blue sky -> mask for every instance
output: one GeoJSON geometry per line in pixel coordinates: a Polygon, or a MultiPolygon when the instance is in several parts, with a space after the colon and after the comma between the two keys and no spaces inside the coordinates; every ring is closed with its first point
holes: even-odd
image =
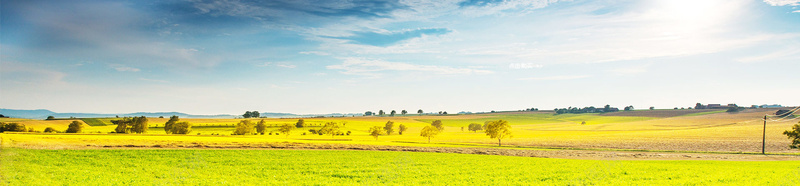
{"type": "Polygon", "coordinates": [[[382,110],[468,111],[515,110],[533,107],[547,109],[575,106],[600,106],[604,105],[667,108],[693,106],[696,102],[717,103],[800,105],[800,86],[796,86],[800,76],[800,0],[709,0],[619,1],[615,0],[575,1],[541,0],[515,1],[446,0],[440,1],[403,0],[399,1],[342,1],[280,0],[270,1],[218,0],[114,1],[78,0],[74,1],[4,0],[0,7],[0,107],[15,109],[50,109],[57,112],[81,112],[112,113],[174,111],[198,114],[240,114],[246,111],[306,113],[355,113],[382,110]]]}

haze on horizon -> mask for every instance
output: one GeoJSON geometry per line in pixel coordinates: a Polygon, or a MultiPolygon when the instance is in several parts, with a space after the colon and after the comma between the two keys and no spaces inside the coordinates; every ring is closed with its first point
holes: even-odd
{"type": "Polygon", "coordinates": [[[360,113],[382,109],[436,112],[515,110],[534,107],[542,109],[604,105],[667,108],[692,106],[697,102],[743,105],[764,104],[800,105],[798,81],[800,77],[800,0],[712,0],[702,1],[680,0],[643,1],[624,0],[576,1],[539,0],[522,1],[476,0],[415,1],[336,1],[280,0],[263,2],[227,0],[107,1],[100,0],[54,1],[4,0],[0,6],[0,108],[19,109],[47,109],[57,112],[121,113],[174,111],[195,114],[240,114],[247,110],[266,112],[315,113],[360,113]]]}

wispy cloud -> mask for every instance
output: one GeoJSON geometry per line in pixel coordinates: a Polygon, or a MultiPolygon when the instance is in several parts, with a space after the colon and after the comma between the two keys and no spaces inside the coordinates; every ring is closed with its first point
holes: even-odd
{"type": "Polygon", "coordinates": [[[518,79],[521,80],[539,80],[543,81],[552,80],[570,80],[581,79],[591,77],[587,75],[579,75],[577,76],[556,76],[540,77],[522,78],[518,79]]]}
{"type": "MultiPolygon", "coordinates": [[[[800,0],[764,0],[764,2],[773,6],[796,6],[800,5],[800,0]]],[[[797,12],[796,10],[795,12],[797,12]]]]}
{"type": "Polygon", "coordinates": [[[443,28],[428,28],[424,29],[408,30],[393,32],[355,32],[352,36],[340,37],[329,37],[332,38],[349,40],[358,44],[363,44],[377,46],[386,46],[394,44],[401,41],[407,40],[413,38],[420,37],[424,35],[438,35],[445,34],[451,32],[450,30],[443,28]]]}
{"type": "Polygon", "coordinates": [[[112,68],[120,72],[139,72],[140,70],[141,69],[126,66],[115,64],[116,65],[111,65],[111,69],[112,68]]]}
{"type": "Polygon", "coordinates": [[[358,58],[344,58],[342,64],[327,66],[327,69],[337,70],[341,70],[343,74],[359,75],[378,76],[377,72],[386,71],[410,71],[429,72],[437,74],[454,75],[487,74],[493,73],[492,71],[466,68],[459,68],[442,66],[424,65],[396,62],[390,62],[379,60],[374,60],[358,58]]]}
{"type": "Polygon", "coordinates": [[[259,66],[264,67],[273,66],[285,68],[295,68],[298,66],[294,65],[284,62],[266,62],[260,65],[256,65],[259,66]]]}

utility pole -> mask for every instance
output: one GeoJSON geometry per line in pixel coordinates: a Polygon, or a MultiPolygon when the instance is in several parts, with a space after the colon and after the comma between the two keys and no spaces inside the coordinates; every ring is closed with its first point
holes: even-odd
{"type": "Polygon", "coordinates": [[[765,154],[765,132],[767,120],[767,116],[765,114],[764,119],[764,126],[762,136],[762,154],[765,154]]]}

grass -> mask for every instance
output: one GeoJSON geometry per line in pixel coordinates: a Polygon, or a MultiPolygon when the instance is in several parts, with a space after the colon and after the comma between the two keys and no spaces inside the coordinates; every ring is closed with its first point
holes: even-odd
{"type": "Polygon", "coordinates": [[[81,118],[82,121],[86,124],[90,126],[104,126],[111,125],[113,124],[109,122],[108,124],[102,121],[98,118],[81,118]]]}
{"type": "Polygon", "coordinates": [[[458,154],[407,152],[306,150],[34,150],[5,148],[0,153],[0,183],[7,185],[173,185],[343,185],[511,185],[521,184],[542,185],[710,185],[714,184],[737,185],[799,185],[797,178],[800,174],[800,161],[757,161],[741,162],[719,161],[627,161],[548,159],[538,158],[458,154]]]}

